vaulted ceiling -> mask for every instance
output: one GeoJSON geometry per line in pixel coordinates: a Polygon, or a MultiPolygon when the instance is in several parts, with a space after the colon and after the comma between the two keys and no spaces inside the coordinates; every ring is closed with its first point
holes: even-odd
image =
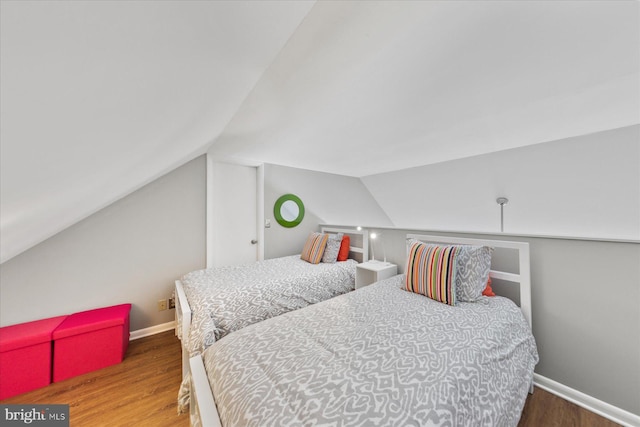
{"type": "Polygon", "coordinates": [[[318,1],[55,1],[1,1],[0,66],[1,262],[8,259],[189,160],[208,151],[216,159],[247,163],[272,163],[360,177],[640,123],[640,31],[637,1],[590,2],[508,1],[318,1]]]}

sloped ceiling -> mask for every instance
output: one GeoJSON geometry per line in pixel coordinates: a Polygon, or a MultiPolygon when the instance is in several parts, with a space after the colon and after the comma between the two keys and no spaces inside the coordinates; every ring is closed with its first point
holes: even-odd
{"type": "Polygon", "coordinates": [[[1,262],[6,260],[206,151],[207,147],[222,131],[261,76],[312,6],[313,2],[157,1],[1,1],[1,214],[1,262]]]}
{"type": "Polygon", "coordinates": [[[461,1],[357,2],[318,2],[272,64],[209,152],[221,158],[252,158],[258,162],[268,162],[359,177],[564,138],[634,124],[640,120],[640,44],[638,2],[578,1],[461,1]]]}
{"type": "Polygon", "coordinates": [[[248,163],[271,163],[359,177],[527,145],[639,123],[640,39],[638,2],[427,1],[423,2],[347,1],[294,2],[250,1],[105,1],[3,2],[1,12],[1,262],[6,260],[187,161],[207,151],[217,159],[248,163]]]}

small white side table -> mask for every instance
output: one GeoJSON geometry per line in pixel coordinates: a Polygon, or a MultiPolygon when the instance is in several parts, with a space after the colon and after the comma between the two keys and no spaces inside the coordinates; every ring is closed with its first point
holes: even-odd
{"type": "Polygon", "coordinates": [[[358,264],[356,268],[355,289],[358,289],[384,279],[397,275],[397,265],[386,262],[378,261],[370,261],[358,264]]]}

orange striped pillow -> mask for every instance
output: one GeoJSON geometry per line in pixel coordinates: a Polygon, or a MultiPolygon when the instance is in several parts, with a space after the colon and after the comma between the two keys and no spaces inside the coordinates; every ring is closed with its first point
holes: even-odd
{"type": "Polygon", "coordinates": [[[306,242],[301,255],[301,259],[308,262],[313,264],[317,264],[321,261],[328,239],[328,235],[323,233],[314,232],[310,234],[306,242]]]}
{"type": "Polygon", "coordinates": [[[412,292],[421,294],[435,300],[452,306],[456,304],[455,284],[456,268],[456,258],[459,246],[444,246],[430,245],[416,241],[411,244],[408,258],[406,272],[406,290],[412,292]]]}

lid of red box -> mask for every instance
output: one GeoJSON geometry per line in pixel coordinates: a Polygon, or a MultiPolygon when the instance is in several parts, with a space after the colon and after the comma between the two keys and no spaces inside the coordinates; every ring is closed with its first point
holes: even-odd
{"type": "Polygon", "coordinates": [[[69,316],[57,327],[53,333],[54,340],[115,326],[123,325],[129,314],[131,308],[131,304],[124,304],[114,306],[90,310],[73,314],[69,316]]]}
{"type": "Polygon", "coordinates": [[[0,328],[0,352],[5,352],[50,341],[51,341],[53,332],[68,316],[65,315],[56,317],[18,324],[0,328]]]}

